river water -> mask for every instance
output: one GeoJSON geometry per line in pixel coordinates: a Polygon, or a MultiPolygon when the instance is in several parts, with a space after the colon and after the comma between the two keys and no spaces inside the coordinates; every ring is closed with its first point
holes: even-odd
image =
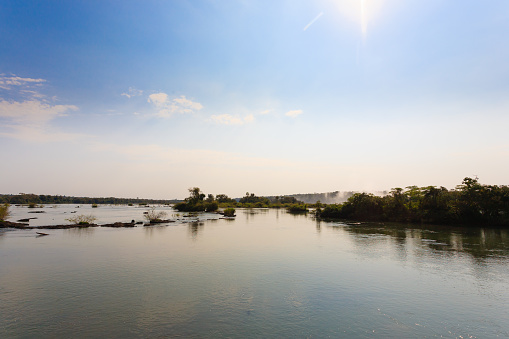
{"type": "MultiPolygon", "coordinates": [[[[215,213],[189,217],[161,206],[175,222],[169,225],[128,228],[101,228],[46,230],[50,235],[38,237],[35,230],[0,230],[0,338],[42,338],[97,337],[120,338],[156,337],[215,338],[325,338],[329,337],[368,338],[392,337],[407,338],[441,337],[452,338],[509,338],[509,231],[489,228],[461,228],[396,224],[354,224],[318,222],[309,215],[291,215],[282,210],[238,209],[236,220],[219,219],[215,213]]],[[[38,209],[47,213],[29,214],[29,208],[15,206],[11,220],[35,216],[30,225],[61,224],[73,212],[96,215],[99,223],[142,220],[146,208],[122,206],[101,206],[95,210],[86,206],[65,205],[38,209]]]]}

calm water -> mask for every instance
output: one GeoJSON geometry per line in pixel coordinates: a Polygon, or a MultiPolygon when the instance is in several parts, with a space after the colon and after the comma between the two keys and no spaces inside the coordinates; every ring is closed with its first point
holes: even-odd
{"type": "MultiPolygon", "coordinates": [[[[0,338],[45,337],[233,337],[240,338],[299,337],[303,338],[346,337],[374,338],[382,337],[419,338],[425,337],[476,338],[509,337],[509,233],[503,230],[424,227],[397,225],[318,223],[310,216],[295,216],[276,210],[237,210],[237,220],[206,220],[184,223],[197,218],[183,218],[170,226],[140,227],[127,229],[99,228],[44,231],[50,236],[37,237],[34,230],[0,231],[0,338]]],[[[134,207],[100,207],[94,210],[82,205],[78,213],[93,213],[102,222],[142,220],[144,208],[134,207]]],[[[46,207],[44,214],[27,214],[28,208],[16,208],[12,219],[36,216],[30,225],[50,221],[59,225],[77,206],[60,206],[53,209],[46,207]]],[[[178,214],[166,208],[171,218],[178,218],[178,214]]],[[[218,218],[211,214],[200,219],[218,218]]]]}

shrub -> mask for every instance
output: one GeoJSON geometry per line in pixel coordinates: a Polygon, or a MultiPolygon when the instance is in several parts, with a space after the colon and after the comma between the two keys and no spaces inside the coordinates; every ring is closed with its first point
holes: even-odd
{"type": "Polygon", "coordinates": [[[0,205],[0,221],[5,221],[8,217],[9,219],[10,214],[9,207],[11,206],[7,203],[0,205]]]}
{"type": "Polygon", "coordinates": [[[333,204],[325,206],[323,210],[321,208],[317,208],[315,212],[316,217],[326,219],[339,219],[344,217],[342,211],[342,205],[340,204],[333,204]]]}
{"type": "Polygon", "coordinates": [[[207,202],[209,203],[205,203],[205,211],[208,212],[212,212],[217,210],[218,209],[218,205],[217,202],[207,202]]]}
{"type": "Polygon", "coordinates": [[[308,211],[308,210],[305,204],[294,204],[287,208],[287,211],[290,213],[307,213],[308,211]]]}
{"type": "Polygon", "coordinates": [[[143,216],[151,223],[155,223],[164,221],[162,220],[167,214],[167,213],[163,211],[156,211],[154,206],[143,216]]]}
{"type": "Polygon", "coordinates": [[[98,206],[98,205],[94,203],[94,204],[91,205],[92,208],[97,208],[98,206]]]}
{"type": "Polygon", "coordinates": [[[225,217],[235,217],[235,209],[233,208],[228,208],[224,210],[223,213],[225,217]]]}
{"type": "Polygon", "coordinates": [[[79,225],[87,225],[91,224],[97,219],[95,216],[91,215],[78,215],[67,219],[66,220],[74,224],[79,225]]]}

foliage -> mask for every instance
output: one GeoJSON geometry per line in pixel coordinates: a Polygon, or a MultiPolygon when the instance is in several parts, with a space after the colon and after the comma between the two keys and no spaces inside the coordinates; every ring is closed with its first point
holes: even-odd
{"type": "Polygon", "coordinates": [[[304,204],[293,204],[287,208],[287,211],[290,213],[307,213],[308,211],[307,206],[304,204]]]}
{"type": "Polygon", "coordinates": [[[131,203],[136,204],[141,203],[146,204],[148,203],[155,204],[175,203],[179,200],[145,199],[137,199],[121,198],[109,197],[105,198],[83,197],[77,197],[57,195],[46,195],[26,194],[11,195],[0,195],[0,202],[7,203],[14,205],[27,205],[31,203],[38,204],[49,204],[51,205],[58,204],[126,204],[131,203]]]}
{"type": "Polygon", "coordinates": [[[189,188],[190,196],[183,202],[175,204],[173,208],[179,211],[192,212],[199,212],[203,211],[212,212],[218,210],[218,203],[214,199],[213,195],[209,193],[207,200],[205,200],[205,196],[198,187],[192,187],[194,188],[189,188]]]}
{"type": "Polygon", "coordinates": [[[94,204],[91,205],[92,208],[97,208],[98,206],[98,205],[94,203],[94,204]]]}
{"type": "Polygon", "coordinates": [[[208,212],[213,212],[218,210],[218,203],[214,201],[210,201],[212,202],[206,202],[205,205],[205,211],[208,212]]]}
{"type": "Polygon", "coordinates": [[[219,194],[217,195],[216,196],[216,201],[220,204],[236,203],[236,200],[228,197],[227,195],[223,194],[219,194]]]}
{"type": "Polygon", "coordinates": [[[235,217],[235,209],[233,208],[228,208],[223,211],[223,215],[226,217],[235,217]]]}
{"type": "Polygon", "coordinates": [[[265,197],[259,197],[257,196],[253,193],[246,192],[246,196],[245,196],[239,200],[240,204],[247,205],[242,207],[257,207],[259,208],[268,207],[272,204],[271,203],[269,199],[265,197]]]}
{"type": "Polygon", "coordinates": [[[444,187],[429,186],[425,187],[410,186],[405,189],[395,188],[387,195],[383,197],[365,193],[355,193],[343,204],[326,205],[323,209],[318,207],[315,213],[318,218],[336,218],[379,221],[396,221],[453,224],[477,224],[502,225],[509,226],[509,186],[481,185],[477,179],[467,178],[453,190],[449,190],[444,187]]]}
{"type": "Polygon", "coordinates": [[[98,219],[94,216],[92,215],[76,215],[76,216],[65,219],[68,221],[74,224],[79,225],[88,225],[93,223],[93,222],[98,219]]]}
{"type": "Polygon", "coordinates": [[[143,216],[151,223],[163,222],[163,218],[168,214],[164,211],[156,211],[155,207],[153,207],[143,216]]]}
{"type": "Polygon", "coordinates": [[[0,221],[4,221],[8,218],[9,218],[11,214],[9,209],[10,205],[7,203],[3,203],[5,204],[0,205],[0,221]]]}

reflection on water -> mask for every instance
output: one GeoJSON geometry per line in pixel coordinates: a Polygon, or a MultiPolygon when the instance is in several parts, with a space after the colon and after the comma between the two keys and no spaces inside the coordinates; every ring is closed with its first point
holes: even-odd
{"type": "MultiPolygon", "coordinates": [[[[265,208],[250,208],[246,209],[238,209],[237,212],[238,215],[241,211],[244,214],[246,222],[254,221],[257,215],[266,214],[269,212],[269,209],[265,208]]],[[[279,210],[276,211],[279,212],[279,210]]]]}
{"type": "Polygon", "coordinates": [[[155,235],[163,233],[166,229],[167,225],[155,224],[157,225],[143,226],[144,232],[147,237],[151,237],[155,235]]]}
{"type": "Polygon", "coordinates": [[[64,235],[71,236],[76,237],[74,236],[81,237],[89,237],[94,233],[95,229],[95,227],[88,227],[86,228],[74,228],[64,229],[63,231],[64,235]]]}
{"type": "MultiPolygon", "coordinates": [[[[509,260],[507,231],[498,229],[464,229],[447,227],[365,223],[353,225],[317,221],[310,215],[290,215],[285,210],[237,209],[237,219],[221,219],[215,214],[179,215],[176,223],[128,228],[96,228],[51,230],[49,236],[36,239],[34,230],[0,232],[0,338],[23,337],[84,337],[232,337],[251,338],[286,337],[414,337],[508,337],[507,306],[509,302],[509,260]]],[[[102,206],[103,219],[112,218],[102,206]]],[[[117,217],[121,209],[117,208],[110,212],[117,217]]],[[[134,210],[124,209],[130,219],[134,210]]]]}
{"type": "Polygon", "coordinates": [[[394,244],[394,248],[407,249],[411,248],[416,249],[426,249],[438,252],[442,251],[447,252],[459,252],[466,253],[477,258],[483,258],[497,256],[509,256],[509,233],[506,229],[489,228],[464,228],[432,225],[422,226],[389,223],[389,224],[365,223],[358,225],[332,225],[332,228],[341,228],[355,236],[351,238],[361,246],[374,245],[381,242],[394,244]]]}
{"type": "Polygon", "coordinates": [[[196,240],[198,236],[199,231],[202,229],[203,229],[204,223],[205,222],[192,222],[188,224],[188,231],[191,239],[196,240]]]}

